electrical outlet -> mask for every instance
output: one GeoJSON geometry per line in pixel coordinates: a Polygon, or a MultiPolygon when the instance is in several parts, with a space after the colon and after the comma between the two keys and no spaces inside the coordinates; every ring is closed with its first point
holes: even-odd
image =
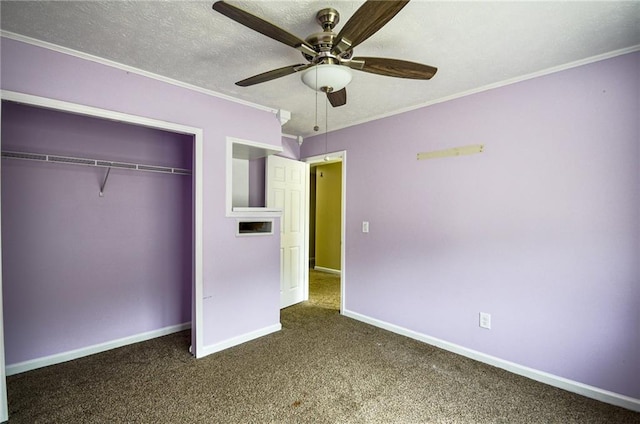
{"type": "Polygon", "coordinates": [[[491,329],[491,317],[490,313],[480,312],[479,317],[479,323],[480,327],[487,329],[491,329]]]}

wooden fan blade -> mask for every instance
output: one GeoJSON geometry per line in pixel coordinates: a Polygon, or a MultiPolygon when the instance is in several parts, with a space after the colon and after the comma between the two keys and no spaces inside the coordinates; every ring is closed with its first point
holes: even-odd
{"type": "Polygon", "coordinates": [[[299,71],[305,69],[311,65],[309,64],[298,64],[296,65],[292,65],[269,71],[253,76],[235,83],[236,85],[244,87],[253,85],[279,78],[299,71]]]}
{"type": "Polygon", "coordinates": [[[346,88],[344,88],[340,90],[335,92],[331,92],[327,93],[327,96],[329,101],[333,107],[337,107],[345,105],[347,101],[347,97],[346,88]]]}
{"type": "Polygon", "coordinates": [[[369,57],[355,57],[351,59],[355,62],[364,62],[364,66],[360,70],[371,73],[388,76],[402,78],[427,80],[432,78],[437,71],[437,68],[428,65],[402,60],[385,58],[369,57]]]}
{"type": "Polygon", "coordinates": [[[217,1],[212,6],[214,10],[241,24],[266,36],[311,55],[315,57],[317,54],[309,43],[269,22],[250,13],[229,4],[223,1],[217,1]]]}
{"type": "Polygon", "coordinates": [[[367,39],[384,26],[388,22],[407,4],[409,0],[403,0],[397,1],[393,0],[368,0],[356,11],[346,23],[339,33],[334,44],[332,51],[333,54],[339,54],[353,48],[367,39]]]}

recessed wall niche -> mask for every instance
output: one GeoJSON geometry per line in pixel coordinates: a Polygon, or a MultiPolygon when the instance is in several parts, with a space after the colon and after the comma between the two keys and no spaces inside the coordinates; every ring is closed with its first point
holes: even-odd
{"type": "Polygon", "coordinates": [[[227,216],[244,215],[255,212],[278,212],[280,210],[265,208],[265,195],[264,178],[256,178],[257,175],[264,175],[266,156],[282,152],[282,147],[228,137],[227,142],[227,183],[226,188],[227,216]]]}

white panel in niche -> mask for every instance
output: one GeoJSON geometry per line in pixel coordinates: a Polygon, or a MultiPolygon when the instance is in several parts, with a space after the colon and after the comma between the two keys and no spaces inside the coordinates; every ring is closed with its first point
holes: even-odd
{"type": "Polygon", "coordinates": [[[249,164],[248,160],[234,158],[232,161],[232,178],[233,182],[232,189],[232,207],[248,207],[249,203],[249,164]]]}

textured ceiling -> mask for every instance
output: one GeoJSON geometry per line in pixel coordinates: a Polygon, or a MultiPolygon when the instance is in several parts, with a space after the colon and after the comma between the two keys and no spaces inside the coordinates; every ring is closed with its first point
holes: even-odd
{"type": "MultiPolygon", "coordinates": [[[[622,49],[637,48],[640,44],[640,2],[481,2],[440,2],[413,0],[381,30],[355,49],[355,55],[398,58],[436,66],[439,72],[429,81],[407,80],[354,71],[354,77],[348,88],[348,104],[328,111],[329,130],[380,117],[584,59],[622,49]]],[[[316,93],[303,85],[298,73],[247,88],[237,87],[234,82],[268,70],[305,62],[298,51],[252,31],[212,10],[212,2],[158,1],[51,1],[4,1],[0,3],[2,29],[94,55],[250,102],[292,112],[292,118],[283,128],[283,132],[294,135],[312,136],[316,110],[316,93]]],[[[337,32],[363,1],[264,1],[228,1],[302,38],[321,29],[315,22],[316,11],[333,6],[342,15],[337,32]]],[[[318,96],[318,124],[325,129],[325,98],[318,96]]]]}

